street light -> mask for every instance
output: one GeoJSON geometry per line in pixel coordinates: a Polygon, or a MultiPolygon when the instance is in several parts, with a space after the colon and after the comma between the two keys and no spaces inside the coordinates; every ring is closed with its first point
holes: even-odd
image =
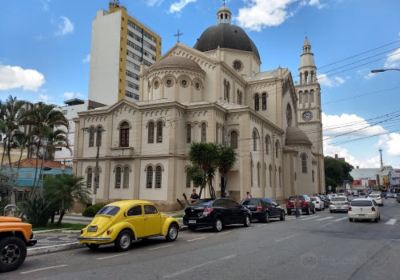
{"type": "Polygon", "coordinates": [[[400,68],[384,68],[380,69],[375,69],[371,70],[371,73],[379,73],[387,71],[400,71],[400,68]]]}
{"type": "Polygon", "coordinates": [[[99,153],[101,142],[101,138],[98,137],[98,133],[102,134],[105,130],[100,126],[94,127],[92,126],[88,128],[82,128],[83,132],[87,132],[90,134],[97,134],[95,139],[96,143],[97,152],[96,155],[95,172],[93,188],[92,194],[92,205],[96,205],[96,199],[97,189],[99,182],[99,153]]]}

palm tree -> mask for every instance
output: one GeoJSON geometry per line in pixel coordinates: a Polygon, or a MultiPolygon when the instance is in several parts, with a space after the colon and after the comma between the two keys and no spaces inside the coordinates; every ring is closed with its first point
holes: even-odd
{"type": "Polygon", "coordinates": [[[69,142],[67,132],[61,129],[55,129],[57,130],[50,131],[46,138],[47,138],[47,148],[45,151],[45,159],[54,160],[54,155],[57,148],[64,147],[71,151],[70,147],[69,146],[69,142]]]}
{"type": "Polygon", "coordinates": [[[89,196],[90,192],[85,186],[84,178],[68,174],[60,174],[62,175],[51,176],[47,177],[44,183],[44,195],[53,207],[53,210],[58,210],[60,214],[57,224],[61,225],[62,220],[66,212],[71,209],[75,201],[78,201],[84,204],[91,202],[89,196]]]}
{"type": "Polygon", "coordinates": [[[227,183],[227,173],[231,170],[234,165],[236,161],[236,154],[234,150],[234,149],[229,146],[225,146],[221,145],[218,148],[218,170],[221,177],[221,196],[224,197],[225,195],[227,183]]]}

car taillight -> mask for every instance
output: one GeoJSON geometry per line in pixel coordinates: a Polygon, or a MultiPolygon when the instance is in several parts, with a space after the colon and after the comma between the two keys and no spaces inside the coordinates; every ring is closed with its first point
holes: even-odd
{"type": "Polygon", "coordinates": [[[203,216],[207,216],[211,214],[213,210],[213,208],[210,208],[208,207],[204,209],[203,212],[203,216]]]}
{"type": "Polygon", "coordinates": [[[262,212],[263,211],[263,207],[261,206],[256,206],[256,212],[262,212]]]}
{"type": "Polygon", "coordinates": [[[376,211],[375,207],[372,207],[371,209],[374,213],[376,211]]]}

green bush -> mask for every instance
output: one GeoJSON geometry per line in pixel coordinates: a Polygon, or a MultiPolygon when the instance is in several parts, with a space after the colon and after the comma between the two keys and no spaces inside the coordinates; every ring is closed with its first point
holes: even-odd
{"type": "Polygon", "coordinates": [[[35,227],[41,227],[46,226],[48,222],[52,212],[52,208],[50,204],[42,195],[38,194],[32,194],[20,204],[22,213],[31,224],[35,227]]]}
{"type": "Polygon", "coordinates": [[[99,204],[92,205],[88,207],[83,211],[82,215],[86,217],[94,217],[99,210],[105,206],[105,204],[103,203],[97,203],[99,204]]]}

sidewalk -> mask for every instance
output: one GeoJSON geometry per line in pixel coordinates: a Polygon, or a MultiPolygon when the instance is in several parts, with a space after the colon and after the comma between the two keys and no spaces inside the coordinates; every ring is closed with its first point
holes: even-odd
{"type": "Polygon", "coordinates": [[[38,231],[34,232],[34,237],[37,241],[36,245],[32,247],[28,247],[28,254],[29,256],[45,254],[47,253],[60,251],[72,249],[82,247],[78,242],[77,238],[79,237],[80,231],[62,230],[46,230],[44,231],[38,231]]]}

